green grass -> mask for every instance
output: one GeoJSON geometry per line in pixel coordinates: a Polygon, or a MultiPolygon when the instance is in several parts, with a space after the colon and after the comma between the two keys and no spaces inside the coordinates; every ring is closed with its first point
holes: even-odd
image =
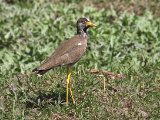
{"type": "Polygon", "coordinates": [[[120,1],[114,2],[110,8],[111,1],[97,1],[95,0],[86,2],[82,1],[67,0],[62,2],[56,1],[42,0],[36,1],[4,0],[0,2],[0,78],[0,119],[4,120],[39,119],[82,119],[80,120],[89,119],[139,119],[160,119],[160,60],[160,20],[158,10],[160,4],[157,0],[144,2],[143,0],[138,4],[134,1],[120,1]],[[66,71],[65,67],[57,68],[50,71],[41,78],[36,76],[31,73],[32,69],[39,65],[45,58],[47,58],[62,41],[71,37],[76,33],[75,23],[78,18],[84,16],[89,17],[93,23],[97,24],[97,28],[88,30],[89,38],[87,51],[85,55],[79,62],[74,65],[72,77],[73,85],[73,90],[76,101],[76,105],[72,105],[71,98],[69,106],[65,106],[65,85],[66,71]],[[87,69],[95,68],[101,70],[105,70],[123,74],[126,78],[113,80],[106,76],[106,91],[103,90],[103,76],[98,76],[88,73],[87,69]],[[133,4],[133,10],[129,7],[133,4]]]}

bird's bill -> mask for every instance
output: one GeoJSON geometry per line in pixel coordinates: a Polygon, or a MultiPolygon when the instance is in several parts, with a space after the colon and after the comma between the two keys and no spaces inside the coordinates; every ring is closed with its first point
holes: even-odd
{"type": "Polygon", "coordinates": [[[88,21],[84,24],[86,24],[86,27],[96,27],[96,25],[89,21],[88,21]]]}

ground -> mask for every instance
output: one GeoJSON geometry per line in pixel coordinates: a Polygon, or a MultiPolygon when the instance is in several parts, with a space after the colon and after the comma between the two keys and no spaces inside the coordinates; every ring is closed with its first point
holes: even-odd
{"type": "Polygon", "coordinates": [[[139,1],[135,0],[98,0],[89,1],[71,0],[63,0],[59,1],[43,0],[34,1],[26,0],[0,0],[0,11],[0,67],[0,119],[5,120],[20,119],[60,119],[64,120],[105,119],[160,119],[160,59],[160,17],[159,10],[160,2],[157,0],[143,0],[139,1]],[[65,106],[65,90],[66,68],[62,67],[56,68],[50,71],[41,77],[34,75],[31,71],[53,52],[56,47],[63,41],[73,36],[76,32],[75,24],[77,19],[83,16],[89,17],[91,21],[97,25],[97,27],[88,31],[89,36],[88,41],[88,47],[86,53],[80,61],[74,65],[72,74],[73,92],[76,102],[75,106],[70,100],[69,106],[65,106]],[[104,87],[104,80],[106,86],[104,87]]]}

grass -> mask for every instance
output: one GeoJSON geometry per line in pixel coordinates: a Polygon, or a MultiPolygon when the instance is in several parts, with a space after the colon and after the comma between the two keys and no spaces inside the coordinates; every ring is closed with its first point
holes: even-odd
{"type": "Polygon", "coordinates": [[[17,119],[69,119],[144,119],[160,119],[160,105],[160,59],[159,61],[160,53],[160,20],[158,11],[160,3],[156,0],[146,2],[142,0],[136,8],[136,1],[120,1],[112,2],[108,0],[108,4],[104,1],[81,1],[67,0],[62,2],[56,1],[41,0],[32,2],[30,1],[2,0],[0,6],[0,59],[0,89],[0,119],[6,120],[17,119]],[[53,69],[40,78],[32,74],[31,70],[38,65],[51,54],[61,41],[71,37],[75,34],[75,21],[82,16],[87,16],[99,27],[88,31],[89,36],[87,52],[83,58],[74,66],[72,76],[73,86],[73,90],[76,101],[76,106],[70,102],[69,107],[65,106],[65,85],[66,71],[64,67],[53,69]],[[107,77],[90,74],[87,70],[92,68],[110,71],[123,74],[125,77],[121,79],[112,79],[107,77]],[[103,80],[106,79],[106,91],[103,90],[103,80]]]}

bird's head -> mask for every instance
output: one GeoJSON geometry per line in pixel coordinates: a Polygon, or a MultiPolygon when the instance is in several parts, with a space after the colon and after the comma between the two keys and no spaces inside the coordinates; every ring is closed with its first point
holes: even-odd
{"type": "Polygon", "coordinates": [[[91,22],[88,18],[79,18],[77,22],[77,33],[85,32],[86,34],[86,30],[91,27],[95,27],[96,25],[91,22]]]}

